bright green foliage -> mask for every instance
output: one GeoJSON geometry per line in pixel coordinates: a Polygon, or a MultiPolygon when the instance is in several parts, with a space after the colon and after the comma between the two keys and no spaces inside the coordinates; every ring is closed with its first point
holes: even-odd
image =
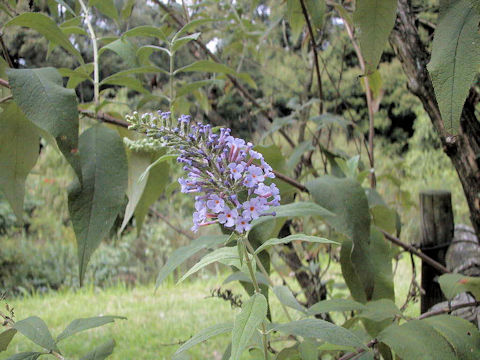
{"type": "Polygon", "coordinates": [[[461,274],[451,273],[453,274],[445,274],[439,277],[438,281],[440,285],[443,292],[447,299],[452,299],[458,294],[464,292],[470,292],[474,295],[476,299],[480,299],[480,279],[477,277],[473,277],[465,276],[461,274]]]}
{"type": "Polygon", "coordinates": [[[174,360],[178,358],[180,354],[194,346],[207,340],[215,336],[228,332],[232,331],[234,323],[230,322],[223,323],[217,324],[200,331],[194,336],[187,341],[179,348],[178,348],[173,357],[174,360]]]}
{"type": "Polygon", "coordinates": [[[33,316],[20,321],[15,323],[14,328],[16,330],[22,334],[36,344],[42,347],[46,350],[60,352],[56,344],[49,331],[47,326],[43,320],[35,316],[33,316]]]}
{"type": "Polygon", "coordinates": [[[232,347],[230,360],[238,360],[243,352],[253,334],[257,331],[257,327],[263,322],[267,314],[267,300],[262,294],[256,293],[247,300],[243,305],[241,313],[235,317],[234,326],[232,332],[232,347]]]}
{"type": "Polygon", "coordinates": [[[105,325],[106,324],[111,323],[115,321],[115,319],[125,319],[127,318],[116,316],[102,316],[98,317],[86,318],[81,319],[77,319],[71,322],[65,329],[57,338],[56,341],[57,343],[79,332],[105,325]]]}
{"type": "Polygon", "coordinates": [[[320,339],[331,344],[349,346],[354,348],[359,347],[364,347],[364,346],[360,338],[350,331],[342,327],[323,320],[309,318],[274,326],[273,329],[280,332],[291,335],[298,336],[305,338],[313,338],[320,339]]]}
{"type": "Polygon", "coordinates": [[[156,282],[156,287],[158,288],[165,278],[172,272],[181,264],[189,258],[198,252],[203,249],[209,248],[224,243],[228,238],[228,236],[220,235],[222,236],[203,236],[193,241],[189,245],[180,248],[174,251],[169,257],[166,264],[161,269],[156,282]]]}
{"type": "Polygon", "coordinates": [[[449,1],[447,6],[442,7],[434,37],[431,60],[428,67],[446,131],[452,134],[458,133],[463,106],[471,85],[480,66],[480,35],[478,31],[478,24],[480,20],[480,15],[467,0],[449,1]]]}
{"type": "Polygon", "coordinates": [[[40,13],[26,12],[14,18],[5,24],[6,27],[14,25],[28,27],[34,29],[40,33],[53,43],[61,46],[71,54],[81,63],[83,63],[83,59],[80,53],[70,42],[65,34],[61,30],[54,21],[44,14],[40,13]]]}
{"type": "Polygon", "coordinates": [[[78,146],[78,133],[79,129],[77,103],[77,99],[74,90],[66,89],[62,86],[63,82],[61,77],[57,70],[53,68],[42,68],[38,69],[8,69],[7,72],[13,96],[17,104],[29,120],[42,130],[42,135],[48,140],[55,143],[72,166],[79,177],[81,177],[80,165],[77,154],[78,146]]]}
{"type": "Polygon", "coordinates": [[[102,360],[106,358],[113,353],[114,348],[116,344],[114,340],[109,340],[109,341],[99,346],[92,351],[87,354],[79,360],[102,360]]]}
{"type": "Polygon", "coordinates": [[[285,244],[289,243],[293,241],[301,241],[314,243],[333,244],[339,245],[334,241],[314,236],[310,236],[302,234],[297,234],[293,235],[290,235],[286,237],[282,238],[273,238],[266,241],[259,247],[255,251],[256,254],[272,246],[281,244],[285,244]]]}
{"type": "Polygon", "coordinates": [[[97,248],[104,236],[108,234],[124,202],[124,198],[128,180],[127,162],[124,147],[121,139],[116,132],[101,125],[96,125],[81,134],[79,144],[79,153],[82,172],[82,182],[75,181],[69,190],[69,209],[77,240],[80,278],[82,282],[86,266],[93,252],[97,248]]]}
{"type": "Polygon", "coordinates": [[[18,107],[13,101],[3,107],[3,111],[0,114],[0,125],[2,129],[0,133],[0,166],[0,188],[11,205],[18,221],[23,221],[23,209],[25,186],[25,181],[27,176],[35,164],[37,160],[39,152],[39,134],[35,126],[29,121],[25,117],[18,107]]]}
{"type": "Polygon", "coordinates": [[[358,33],[358,37],[362,54],[365,62],[365,73],[370,74],[376,70],[391,31],[395,22],[396,14],[397,0],[357,0],[354,15],[354,22],[358,33]]]}

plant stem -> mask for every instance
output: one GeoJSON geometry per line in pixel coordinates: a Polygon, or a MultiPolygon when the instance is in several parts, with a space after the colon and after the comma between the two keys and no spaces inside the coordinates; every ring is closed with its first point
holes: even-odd
{"type": "Polygon", "coordinates": [[[169,76],[169,81],[170,97],[169,95],[170,101],[170,107],[171,107],[173,100],[173,78],[174,60],[174,54],[171,49],[171,45],[170,48],[170,59],[169,71],[170,69],[169,76]]]}
{"type": "Polygon", "coordinates": [[[94,74],[94,92],[95,114],[99,104],[99,70],[98,51],[98,47],[96,35],[92,25],[89,18],[89,11],[83,0],[79,0],[79,2],[85,15],[85,20],[92,42],[93,52],[94,74]]]}

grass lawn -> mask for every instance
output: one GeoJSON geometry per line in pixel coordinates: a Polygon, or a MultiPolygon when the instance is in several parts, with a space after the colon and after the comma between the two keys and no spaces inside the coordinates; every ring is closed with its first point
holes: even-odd
{"type": "MultiPolygon", "coordinates": [[[[109,359],[124,359],[158,360],[169,359],[178,347],[175,343],[189,338],[200,330],[217,323],[233,320],[239,309],[232,310],[229,303],[221,299],[210,297],[210,290],[220,285],[225,275],[220,278],[212,277],[188,281],[176,286],[170,282],[164,283],[155,294],[153,285],[130,288],[119,286],[102,290],[87,287],[79,290],[66,290],[45,295],[36,295],[9,300],[10,304],[15,307],[16,319],[20,320],[33,315],[41,317],[47,324],[55,338],[73,319],[103,315],[113,315],[126,316],[128,320],[120,320],[102,327],[80,333],[61,342],[60,347],[67,359],[78,359],[95,347],[112,338],[116,340],[117,345],[113,354],[109,359]]],[[[191,359],[220,359],[229,341],[229,334],[224,334],[190,349],[191,359]]],[[[397,305],[401,306],[405,298],[411,276],[411,272],[407,261],[401,260],[395,278],[397,305]]],[[[22,336],[17,334],[6,352],[0,354],[0,359],[5,359],[10,355],[23,351],[41,351],[38,347],[22,336]]],[[[272,314],[275,322],[284,322],[285,318],[276,299],[271,295],[272,314]]],[[[248,297],[238,284],[231,283],[224,287],[233,290],[235,294],[242,294],[243,301],[248,297]]],[[[413,304],[406,309],[407,316],[418,316],[418,304],[413,304]]],[[[337,278],[339,270],[335,265],[331,273],[332,278],[337,278]]],[[[301,316],[293,310],[289,310],[294,319],[301,316]]],[[[245,360],[250,358],[245,354],[245,360]]],[[[275,283],[280,280],[274,278],[275,283]]]]}

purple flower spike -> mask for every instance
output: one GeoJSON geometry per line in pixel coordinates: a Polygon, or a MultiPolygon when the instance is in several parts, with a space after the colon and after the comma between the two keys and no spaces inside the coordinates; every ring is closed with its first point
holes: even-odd
{"type": "Polygon", "coordinates": [[[212,210],[216,213],[218,213],[222,211],[225,205],[225,204],[224,200],[217,195],[213,194],[215,195],[210,196],[210,198],[207,202],[207,204],[208,208],[212,210]]]}
{"type": "Polygon", "coordinates": [[[244,169],[244,165],[236,163],[231,163],[227,166],[230,170],[232,177],[236,180],[242,178],[244,169]]]}

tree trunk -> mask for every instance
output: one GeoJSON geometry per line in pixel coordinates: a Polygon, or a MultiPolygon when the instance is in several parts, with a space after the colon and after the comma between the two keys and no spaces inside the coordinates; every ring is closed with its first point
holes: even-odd
{"type": "Polygon", "coordinates": [[[407,77],[409,90],[419,98],[433,125],[439,135],[445,152],[451,160],[457,172],[465,194],[469,208],[471,221],[477,235],[480,237],[480,124],[474,113],[475,105],[478,100],[478,94],[472,89],[465,103],[460,122],[460,131],[458,135],[452,136],[445,131],[438,105],[435,98],[434,89],[426,67],[430,56],[420,38],[417,26],[418,22],[411,6],[411,0],[399,0],[395,27],[390,37],[390,42],[403,67],[404,72],[407,77]]]}

